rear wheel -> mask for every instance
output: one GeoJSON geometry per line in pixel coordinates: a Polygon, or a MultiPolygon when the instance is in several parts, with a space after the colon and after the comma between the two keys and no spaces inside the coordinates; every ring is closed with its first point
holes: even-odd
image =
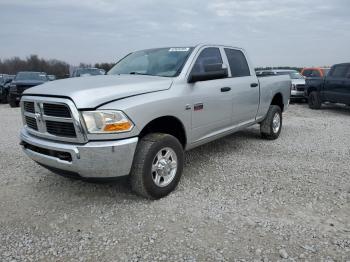
{"type": "Polygon", "coordinates": [[[278,138],[280,134],[282,126],[282,112],[280,107],[276,105],[271,105],[268,111],[266,118],[261,122],[260,126],[260,130],[262,137],[266,139],[273,140],[278,138]]]}
{"type": "Polygon", "coordinates": [[[4,90],[2,91],[5,92],[1,95],[0,100],[1,103],[6,104],[8,101],[8,96],[6,91],[4,90]]]}
{"type": "Polygon", "coordinates": [[[178,140],[173,136],[161,133],[154,133],[144,136],[139,142],[136,151],[132,168],[130,173],[132,190],[143,197],[154,199],[158,199],[167,195],[175,189],[180,179],[183,168],[183,159],[184,154],[182,146],[178,140]]]}
{"type": "Polygon", "coordinates": [[[15,108],[13,107],[17,107],[19,106],[19,102],[17,102],[15,97],[14,97],[9,94],[8,97],[8,102],[10,106],[10,107],[15,108]]]}
{"type": "Polygon", "coordinates": [[[310,92],[308,99],[308,103],[310,108],[313,109],[320,109],[322,104],[321,101],[320,97],[319,92],[315,91],[311,91],[313,92],[310,92]]]}

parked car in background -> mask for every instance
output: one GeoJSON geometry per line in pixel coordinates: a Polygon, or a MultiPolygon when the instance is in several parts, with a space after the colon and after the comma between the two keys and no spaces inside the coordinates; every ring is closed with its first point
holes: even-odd
{"type": "Polygon", "coordinates": [[[305,91],[305,78],[296,70],[272,69],[274,70],[261,70],[257,71],[257,76],[260,77],[265,77],[277,75],[288,75],[291,79],[292,83],[291,90],[291,99],[305,99],[304,93],[305,91]]]}
{"type": "Polygon", "coordinates": [[[304,77],[309,78],[321,78],[325,77],[330,70],[330,68],[323,68],[317,67],[314,67],[310,68],[306,68],[302,69],[301,73],[304,77]]]}
{"type": "Polygon", "coordinates": [[[328,74],[323,78],[311,78],[306,80],[306,91],[304,95],[308,97],[309,105],[310,109],[320,109],[323,102],[340,103],[350,105],[350,63],[344,63],[332,66],[328,74]]]}
{"type": "Polygon", "coordinates": [[[102,69],[96,68],[78,68],[73,71],[72,77],[78,77],[89,76],[104,75],[105,73],[106,72],[102,69]]]}
{"type": "Polygon", "coordinates": [[[258,79],[252,66],[244,50],[228,46],[214,45],[200,45],[193,47],[158,48],[139,51],[130,54],[121,60],[109,71],[107,76],[98,76],[89,78],[67,79],[52,82],[27,90],[21,100],[24,126],[21,132],[21,144],[25,153],[32,159],[53,172],[84,178],[111,178],[130,174],[132,189],[137,193],[148,198],[161,198],[170,193],[179,182],[184,164],[184,151],[238,131],[255,124],[259,124],[262,137],[270,140],[278,138],[282,128],[282,112],[287,109],[289,102],[291,79],[286,76],[276,76],[258,79]]]}
{"type": "Polygon", "coordinates": [[[24,71],[22,72],[18,72],[12,82],[11,81],[8,97],[8,101],[11,107],[17,107],[24,91],[34,86],[36,86],[44,83],[48,81],[47,73],[43,72],[36,72],[24,71]]]}
{"type": "Polygon", "coordinates": [[[10,85],[15,76],[13,75],[1,74],[0,77],[0,102],[3,103],[7,103],[8,101],[8,96],[10,85]]]}
{"type": "Polygon", "coordinates": [[[47,75],[49,81],[53,81],[56,80],[56,76],[54,75],[47,75]]]}

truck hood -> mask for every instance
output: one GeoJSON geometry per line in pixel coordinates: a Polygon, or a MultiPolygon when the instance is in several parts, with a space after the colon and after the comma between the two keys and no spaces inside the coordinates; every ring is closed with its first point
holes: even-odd
{"type": "Polygon", "coordinates": [[[26,95],[55,96],[70,98],[74,102],[78,109],[96,108],[102,104],[115,100],[137,95],[169,89],[172,83],[172,79],[164,77],[137,75],[100,75],[102,76],[80,77],[53,81],[31,88],[23,93],[26,95]]]}
{"type": "Polygon", "coordinates": [[[305,79],[292,79],[291,82],[292,80],[292,84],[297,85],[305,85],[305,81],[306,83],[305,79]]]}

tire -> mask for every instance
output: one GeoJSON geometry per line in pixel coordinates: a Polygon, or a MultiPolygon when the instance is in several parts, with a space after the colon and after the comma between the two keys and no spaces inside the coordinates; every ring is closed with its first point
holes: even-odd
{"type": "Polygon", "coordinates": [[[280,134],[282,127],[282,112],[280,107],[276,105],[270,105],[267,115],[264,120],[260,123],[260,130],[262,138],[270,140],[273,140],[278,138],[280,134]]]}
{"type": "Polygon", "coordinates": [[[313,91],[309,94],[308,101],[309,108],[314,109],[320,109],[322,104],[321,101],[319,93],[317,91],[313,91]]]}
{"type": "Polygon", "coordinates": [[[16,102],[16,101],[12,96],[8,95],[8,101],[11,108],[19,107],[18,106],[18,102],[16,102]]]}
{"type": "Polygon", "coordinates": [[[5,93],[1,96],[0,103],[4,104],[8,103],[8,95],[5,93]]]}
{"type": "Polygon", "coordinates": [[[131,184],[132,190],[139,195],[149,199],[158,199],[166,196],[175,189],[182,175],[184,159],[184,153],[183,148],[179,141],[173,136],[161,133],[155,133],[144,136],[138,143],[133,163],[130,174],[131,184]]]}

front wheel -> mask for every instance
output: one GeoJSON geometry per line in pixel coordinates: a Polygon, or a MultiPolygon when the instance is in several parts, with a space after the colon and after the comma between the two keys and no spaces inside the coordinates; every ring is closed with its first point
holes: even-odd
{"type": "Polygon", "coordinates": [[[130,173],[132,190],[141,196],[152,199],[158,199],[167,195],[175,189],[180,179],[183,169],[184,154],[182,145],[180,143],[175,137],[167,134],[159,133],[154,133],[144,136],[139,142],[137,146],[132,168],[130,173]]]}
{"type": "Polygon", "coordinates": [[[313,91],[309,94],[308,103],[310,108],[313,109],[320,109],[321,107],[321,103],[322,105],[320,97],[319,92],[315,91],[313,91]]]}
{"type": "Polygon", "coordinates": [[[268,111],[266,118],[261,122],[260,127],[261,136],[266,139],[273,140],[278,138],[280,134],[282,126],[282,112],[280,107],[276,105],[271,105],[268,111]]]}

